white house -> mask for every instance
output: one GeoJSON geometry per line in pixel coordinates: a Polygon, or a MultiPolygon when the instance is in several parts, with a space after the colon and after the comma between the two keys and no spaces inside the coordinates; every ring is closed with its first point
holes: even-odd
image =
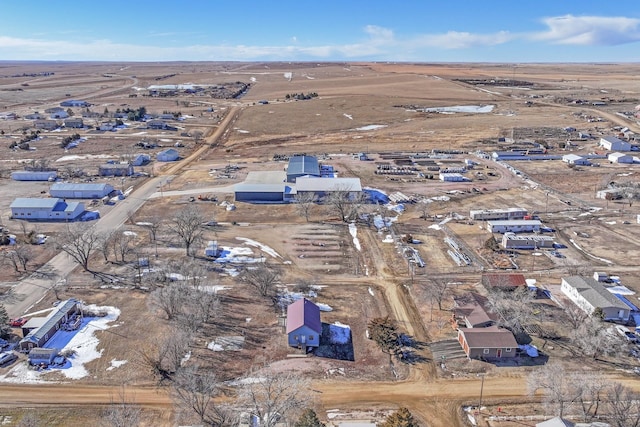
{"type": "Polygon", "coordinates": [[[562,157],[563,162],[570,164],[579,165],[590,165],[590,161],[587,159],[581,156],[574,154],[567,154],[562,157]]]}
{"type": "Polygon", "coordinates": [[[179,159],[179,155],[178,151],[172,148],[170,148],[159,152],[156,156],[157,160],[161,162],[168,162],[175,161],[179,159]]]}
{"type": "Polygon", "coordinates": [[[591,315],[597,307],[602,310],[605,320],[628,321],[630,314],[630,307],[620,300],[601,283],[590,277],[574,276],[562,278],[561,287],[561,291],[582,310],[591,315]]]}
{"type": "Polygon", "coordinates": [[[609,151],[631,151],[631,144],[616,137],[612,136],[607,136],[600,139],[599,145],[609,151]]]}
{"type": "Polygon", "coordinates": [[[613,163],[634,163],[634,159],[633,156],[618,152],[616,152],[608,155],[608,160],[613,163]]]}
{"type": "Polygon", "coordinates": [[[77,219],[85,210],[84,204],[80,202],[74,202],[66,203],[63,199],[55,198],[17,198],[10,204],[12,219],[39,220],[53,220],[68,221],[77,219]]]}
{"type": "Polygon", "coordinates": [[[542,225],[541,221],[537,220],[500,220],[496,221],[492,220],[487,222],[487,228],[490,232],[495,233],[503,233],[510,232],[514,233],[523,232],[539,232],[542,225]]]}

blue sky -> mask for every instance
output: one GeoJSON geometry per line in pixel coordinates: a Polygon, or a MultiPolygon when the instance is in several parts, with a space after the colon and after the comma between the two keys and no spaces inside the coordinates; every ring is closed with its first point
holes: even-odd
{"type": "Polygon", "coordinates": [[[139,0],[99,2],[93,0],[75,1],[2,1],[0,9],[0,60],[211,61],[398,61],[421,62],[640,62],[640,8],[636,0],[593,1],[555,0],[489,1],[467,0],[452,1],[410,0],[329,0],[284,2],[248,0],[153,1],[139,0]]]}

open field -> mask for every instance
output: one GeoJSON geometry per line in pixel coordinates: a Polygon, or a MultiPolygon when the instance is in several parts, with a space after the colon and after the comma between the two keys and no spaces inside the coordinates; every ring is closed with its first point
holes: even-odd
{"type": "MultiPolygon", "coordinates": [[[[423,424],[434,427],[467,426],[461,407],[476,404],[482,377],[486,410],[476,421],[480,426],[511,427],[514,423],[489,419],[489,415],[551,415],[526,389],[527,376],[557,362],[572,371],[578,366],[639,390],[633,369],[640,367],[640,359],[629,356],[631,347],[619,337],[615,354],[590,358],[577,350],[564,308],[573,303],[559,290],[562,277],[603,271],[618,277],[633,294],[626,297],[637,304],[640,287],[640,229],[635,198],[597,199],[595,193],[612,183],[638,183],[638,164],[611,164],[605,157],[592,160],[600,166],[569,166],[561,160],[494,162],[490,153],[543,144],[548,155],[598,153],[598,138],[630,130],[640,133],[638,122],[629,115],[640,102],[638,65],[310,63],[89,63],[0,63],[0,226],[28,251],[24,266],[15,260],[15,246],[0,246],[3,274],[0,298],[12,317],[50,308],[55,301],[70,298],[121,310],[118,318],[106,329],[96,332],[98,357],[85,364],[88,375],[70,381],[60,371],[38,373],[38,382],[21,381],[26,355],[13,366],[0,368],[0,417],[6,425],[17,425],[26,401],[49,426],[87,422],[87,406],[101,411],[113,402],[114,392],[125,385],[143,411],[142,426],[176,425],[182,422],[170,393],[172,373],[162,377],[149,366],[148,358],[176,329],[152,295],[155,290],[177,284],[217,294],[217,309],[193,331],[181,364],[214,372],[228,400],[235,394],[234,380],[274,372],[298,372],[313,381],[314,405],[325,422],[333,410],[378,419],[399,406],[407,406],[423,424]],[[505,265],[515,268],[554,297],[534,300],[531,340],[544,354],[537,362],[523,356],[514,364],[435,356],[462,351],[451,323],[453,298],[470,291],[487,293],[480,283],[483,272],[502,272],[505,265]],[[368,191],[406,198],[401,204],[365,204],[362,216],[351,228],[329,204],[313,203],[305,219],[295,203],[237,203],[233,188],[252,172],[285,170],[288,156],[303,153],[317,156],[322,164],[333,166],[338,177],[356,177],[368,191]],[[13,182],[9,173],[38,165],[57,170],[61,181],[107,183],[127,196],[107,203],[87,198],[86,207],[100,212],[99,224],[113,235],[128,237],[93,249],[85,272],[71,257],[55,257],[75,224],[12,220],[10,205],[18,197],[48,197],[50,182],[13,182]],[[285,300],[259,294],[241,274],[262,262],[278,272],[278,295],[304,295],[330,308],[320,314],[324,324],[350,326],[350,350],[308,355],[286,344],[283,320],[285,300]],[[562,258],[545,249],[504,251],[490,249],[487,242],[503,238],[488,231],[485,221],[469,219],[469,210],[521,207],[541,220],[561,249],[562,258]],[[387,316],[414,342],[409,359],[389,358],[368,336],[369,320],[387,316]],[[87,100],[92,106],[67,108],[74,117],[84,117],[82,129],[37,130],[27,115],[41,113],[69,99],[87,100]],[[196,211],[203,224],[189,256],[175,230],[175,219],[187,211],[196,211]],[[152,158],[127,178],[98,176],[98,167],[108,161],[126,161],[143,152],[152,158]],[[464,167],[467,159],[476,163],[461,182],[440,182],[437,170],[464,167]],[[181,157],[175,162],[158,162],[157,152],[174,147],[181,157]],[[207,241],[216,241],[227,261],[204,255],[207,241]],[[439,308],[432,292],[443,283],[449,284],[439,308]],[[149,129],[149,119],[164,115],[167,128],[149,129]],[[85,140],[63,149],[63,139],[77,133],[85,140]],[[475,106],[444,115],[428,108],[475,106]],[[406,259],[410,247],[426,264],[422,268],[406,259]],[[450,252],[453,248],[471,261],[460,267],[450,252]],[[64,416],[49,407],[63,400],[70,409],[64,416]],[[142,108],[150,117],[145,122],[127,115],[142,108]],[[48,236],[44,245],[27,244],[36,233],[48,236]],[[103,123],[121,121],[115,130],[99,131],[103,123]],[[202,91],[178,89],[178,85],[201,85],[202,91]],[[294,101],[295,95],[312,93],[318,96],[294,101]],[[387,219],[378,229],[369,218],[387,219]],[[151,85],[170,85],[174,88],[150,89],[151,85]],[[32,133],[34,139],[17,148],[32,133]]],[[[13,341],[23,333],[15,327],[13,341]]]]}

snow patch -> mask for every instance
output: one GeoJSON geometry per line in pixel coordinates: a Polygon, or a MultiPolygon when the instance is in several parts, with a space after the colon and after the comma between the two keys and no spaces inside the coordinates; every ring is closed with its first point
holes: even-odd
{"type": "Polygon", "coordinates": [[[495,106],[493,105],[486,105],[482,106],[474,105],[465,105],[461,106],[437,107],[430,108],[420,109],[420,111],[427,112],[432,112],[448,114],[455,113],[488,113],[492,112],[495,106]]]}
{"type": "Polygon", "coordinates": [[[361,251],[361,246],[358,238],[356,237],[357,233],[357,228],[355,224],[350,222],[349,227],[349,231],[353,238],[353,241],[354,245],[358,251],[361,251]]]}
{"type": "Polygon", "coordinates": [[[346,344],[350,342],[351,336],[351,332],[350,327],[339,322],[335,322],[329,325],[330,341],[333,344],[346,344]]]}
{"type": "Polygon", "coordinates": [[[260,248],[261,251],[266,253],[270,255],[270,256],[274,258],[278,258],[282,259],[282,256],[278,254],[275,250],[270,247],[259,242],[255,241],[251,239],[240,237],[236,237],[236,240],[244,241],[247,245],[260,248]]]}
{"type": "Polygon", "coordinates": [[[353,120],[353,119],[352,115],[346,114],[348,113],[343,113],[343,116],[351,120],[353,120]]]}
{"type": "Polygon", "coordinates": [[[368,125],[352,129],[354,131],[365,131],[381,129],[387,127],[387,125],[371,124],[373,125],[368,125]]]}
{"type": "Polygon", "coordinates": [[[55,160],[55,162],[72,161],[80,160],[93,159],[110,159],[115,157],[116,156],[108,155],[92,155],[88,154],[86,155],[69,155],[61,157],[55,160]]]}
{"type": "Polygon", "coordinates": [[[111,366],[105,369],[108,371],[110,371],[123,365],[127,363],[129,361],[125,360],[120,360],[112,359],[110,363],[111,366]]]}

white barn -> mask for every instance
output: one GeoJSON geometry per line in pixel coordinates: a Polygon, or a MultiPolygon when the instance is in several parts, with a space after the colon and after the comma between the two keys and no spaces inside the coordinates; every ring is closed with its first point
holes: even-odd
{"type": "Polygon", "coordinates": [[[634,163],[634,160],[633,156],[618,152],[616,152],[608,155],[608,160],[613,163],[634,163]]]}
{"type": "Polygon", "coordinates": [[[631,151],[631,144],[616,137],[612,136],[607,136],[600,139],[599,145],[609,151],[631,151]]]}
{"type": "Polygon", "coordinates": [[[168,162],[175,161],[179,159],[179,155],[178,151],[172,148],[167,149],[160,152],[156,155],[157,160],[161,162],[168,162]]]}
{"type": "Polygon", "coordinates": [[[600,308],[604,315],[604,320],[628,321],[630,314],[630,307],[620,300],[603,285],[591,277],[573,276],[562,278],[561,287],[561,291],[582,310],[591,316],[596,308],[600,308]]]}
{"type": "Polygon", "coordinates": [[[77,219],[85,210],[84,204],[80,202],[72,202],[68,203],[62,199],[56,198],[17,198],[10,204],[12,219],[39,220],[52,220],[69,221],[77,219]]]}
{"type": "Polygon", "coordinates": [[[587,159],[581,156],[574,154],[567,154],[562,157],[563,162],[570,164],[579,165],[590,165],[590,161],[587,159]]]}
{"type": "Polygon", "coordinates": [[[57,177],[57,171],[15,171],[11,173],[11,179],[18,181],[54,181],[57,177]]]}
{"type": "Polygon", "coordinates": [[[487,228],[490,232],[495,233],[503,233],[510,232],[514,233],[521,232],[539,232],[542,225],[541,221],[537,220],[507,220],[505,221],[499,220],[497,221],[487,221],[487,228]]]}
{"type": "Polygon", "coordinates": [[[110,184],[102,183],[55,183],[50,188],[49,192],[52,197],[63,198],[90,199],[100,199],[112,193],[114,189],[110,184]]]}

